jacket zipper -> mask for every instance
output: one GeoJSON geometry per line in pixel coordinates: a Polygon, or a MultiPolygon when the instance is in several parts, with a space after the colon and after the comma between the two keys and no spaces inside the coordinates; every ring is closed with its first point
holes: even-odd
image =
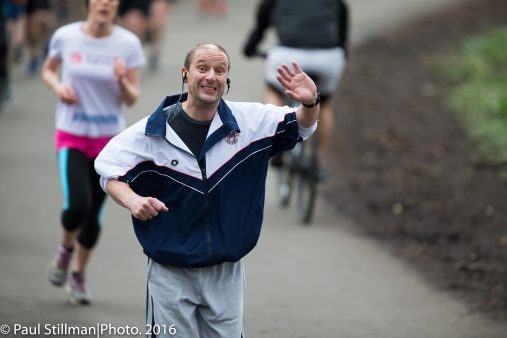
{"type": "Polygon", "coordinates": [[[211,226],[212,228],[211,221],[211,214],[209,205],[208,182],[206,170],[206,162],[204,157],[203,161],[203,165],[201,168],[201,164],[198,158],[193,154],[183,149],[178,147],[171,143],[168,139],[164,137],[165,141],[180,150],[187,153],[191,154],[196,160],[201,171],[202,176],[205,188],[204,193],[204,197],[205,201],[204,210],[207,225],[206,226],[207,248],[208,256],[210,260],[212,257],[212,245],[211,226]]]}
{"type": "MultiPolygon", "coordinates": [[[[205,208],[206,221],[207,225],[206,225],[207,247],[208,255],[211,260],[212,256],[212,248],[211,225],[211,216],[209,204],[208,183],[207,175],[206,170],[206,164],[204,159],[204,162],[203,167],[200,168],[202,173],[203,181],[205,186],[204,197],[205,201],[204,210],[205,208]]],[[[200,167],[200,162],[199,165],[200,167]]]]}

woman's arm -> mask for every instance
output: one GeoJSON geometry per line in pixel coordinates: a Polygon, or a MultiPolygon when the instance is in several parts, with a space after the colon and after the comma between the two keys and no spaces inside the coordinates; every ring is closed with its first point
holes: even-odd
{"type": "Polygon", "coordinates": [[[56,94],[59,99],[65,103],[70,104],[75,104],[79,102],[79,100],[74,90],[71,86],[62,84],[59,79],[58,72],[60,68],[61,64],[61,60],[58,58],[50,57],[48,56],[45,61],[42,71],[42,78],[46,85],[56,94]]]}
{"type": "Polygon", "coordinates": [[[116,58],[114,66],[115,75],[120,87],[122,99],[128,106],[132,106],[136,102],[138,98],[140,93],[139,88],[140,68],[128,68],[125,62],[121,58],[116,58]]]}

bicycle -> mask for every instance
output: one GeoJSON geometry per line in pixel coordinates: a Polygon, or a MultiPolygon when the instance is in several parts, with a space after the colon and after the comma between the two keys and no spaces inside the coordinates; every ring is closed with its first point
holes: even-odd
{"type": "MultiPolygon", "coordinates": [[[[278,200],[281,206],[285,208],[289,208],[292,193],[296,184],[297,190],[297,199],[298,219],[305,225],[309,225],[313,218],[316,202],[321,169],[319,165],[317,136],[317,131],[304,142],[298,142],[293,149],[274,156],[271,161],[272,166],[277,168],[277,189],[278,200]]],[[[265,59],[268,53],[257,50],[251,56],[265,59]]],[[[287,95],[285,99],[288,106],[296,107],[300,103],[292,101],[287,95]]],[[[317,84],[317,76],[309,73],[308,74],[317,84]]]]}
{"type": "MultiPolygon", "coordinates": [[[[278,166],[277,181],[277,192],[280,205],[285,208],[289,208],[292,192],[296,191],[296,204],[299,220],[305,225],[309,225],[313,218],[320,178],[319,176],[320,170],[318,154],[318,141],[317,131],[304,142],[298,142],[292,150],[285,152],[272,159],[272,163],[279,160],[278,166]]],[[[287,105],[295,107],[299,104],[286,97],[286,101],[287,105]]],[[[312,74],[307,74],[315,81],[317,80],[316,76],[312,74]]]]}
{"type": "MultiPolygon", "coordinates": [[[[313,218],[317,198],[318,186],[320,179],[319,174],[320,170],[319,163],[317,145],[317,138],[315,134],[305,141],[297,143],[295,147],[291,150],[280,154],[282,165],[277,167],[277,190],[278,200],[281,206],[285,208],[289,207],[292,194],[295,189],[296,192],[296,200],[299,220],[306,225],[310,224],[313,218]]],[[[273,160],[277,162],[275,157],[273,160]]]]}

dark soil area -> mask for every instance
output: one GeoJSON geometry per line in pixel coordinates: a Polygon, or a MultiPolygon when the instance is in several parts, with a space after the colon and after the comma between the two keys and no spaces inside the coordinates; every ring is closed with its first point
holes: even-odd
{"type": "Polygon", "coordinates": [[[353,218],[362,232],[379,239],[424,274],[433,285],[448,290],[466,300],[472,311],[480,311],[497,321],[507,321],[507,183],[501,181],[496,171],[498,167],[484,160],[474,144],[467,136],[445,104],[446,86],[426,65],[428,59],[455,46],[464,38],[507,23],[507,5],[505,0],[475,0],[442,13],[434,14],[388,35],[376,38],[355,48],[350,52],[349,63],[336,100],[335,136],[329,152],[333,154],[332,179],[323,189],[323,196],[331,202],[337,211],[353,218]]]}

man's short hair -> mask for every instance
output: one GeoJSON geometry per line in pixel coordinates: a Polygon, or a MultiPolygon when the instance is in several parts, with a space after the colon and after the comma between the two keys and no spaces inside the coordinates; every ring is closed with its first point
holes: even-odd
{"type": "Polygon", "coordinates": [[[230,62],[230,58],[226,50],[221,46],[217,44],[209,43],[200,43],[196,45],[196,46],[189,50],[185,58],[184,63],[184,67],[188,69],[189,69],[191,63],[192,63],[195,53],[200,49],[207,49],[216,48],[223,52],[226,55],[228,63],[228,70],[229,72],[231,66],[230,62]]]}

